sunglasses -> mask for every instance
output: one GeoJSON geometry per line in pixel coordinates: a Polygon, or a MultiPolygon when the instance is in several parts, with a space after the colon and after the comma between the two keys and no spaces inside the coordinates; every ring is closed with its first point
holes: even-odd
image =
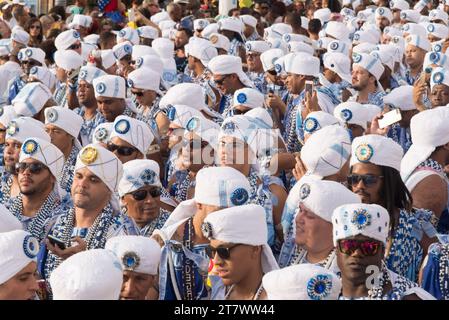
{"type": "Polygon", "coordinates": [[[129,156],[133,154],[137,149],[133,147],[119,146],[110,142],[107,145],[108,150],[112,152],[118,151],[117,152],[118,154],[122,156],[129,156]]]}
{"type": "Polygon", "coordinates": [[[360,181],[362,181],[364,185],[368,187],[373,185],[377,183],[380,178],[383,178],[383,176],[367,175],[360,175],[352,174],[347,177],[347,182],[349,186],[357,185],[360,181]]]}
{"type": "Polygon", "coordinates": [[[226,78],[230,76],[230,74],[228,75],[226,75],[222,77],[222,78],[218,80],[214,80],[215,84],[220,85],[222,85],[224,82],[226,78]]]}
{"type": "Polygon", "coordinates": [[[30,60],[25,60],[21,61],[22,66],[23,65],[27,65],[34,66],[38,65],[38,62],[30,60]]]}
{"type": "Polygon", "coordinates": [[[235,245],[228,247],[220,247],[216,248],[210,245],[207,246],[205,250],[205,251],[207,255],[210,259],[214,259],[215,255],[218,254],[218,255],[221,259],[228,260],[230,259],[231,250],[236,247],[242,244],[235,244],[235,245]]]}
{"type": "Polygon", "coordinates": [[[67,49],[74,50],[81,48],[81,45],[79,44],[74,44],[72,45],[67,49]]]}
{"type": "Polygon", "coordinates": [[[147,198],[148,194],[153,198],[159,197],[162,193],[162,189],[160,188],[152,188],[154,189],[148,190],[144,189],[133,192],[131,194],[136,201],[141,201],[147,198]]]}
{"type": "Polygon", "coordinates": [[[134,92],[136,91],[131,91],[133,95],[138,96],[140,97],[144,95],[144,92],[142,91],[134,92]]]}
{"type": "Polygon", "coordinates": [[[46,168],[46,167],[44,164],[40,163],[27,163],[21,162],[23,163],[16,163],[15,167],[17,173],[21,173],[25,172],[25,170],[29,169],[29,172],[32,174],[37,174],[41,173],[42,170],[46,168]]]}
{"type": "Polygon", "coordinates": [[[361,240],[347,239],[343,239],[338,241],[338,247],[340,252],[347,255],[352,255],[359,248],[364,256],[373,256],[377,254],[379,249],[381,245],[378,241],[370,240],[361,240]]]}
{"type": "Polygon", "coordinates": [[[234,108],[233,110],[233,114],[235,115],[239,115],[247,113],[249,110],[242,110],[234,108]]]}

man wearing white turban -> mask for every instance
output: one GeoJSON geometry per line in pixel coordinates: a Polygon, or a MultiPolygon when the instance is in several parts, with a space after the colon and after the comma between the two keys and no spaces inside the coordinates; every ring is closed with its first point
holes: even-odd
{"type": "Polygon", "coordinates": [[[49,233],[52,239],[57,239],[50,242],[48,238],[46,242],[47,250],[40,262],[42,277],[47,280],[53,271],[62,261],[79,252],[92,249],[104,248],[107,238],[128,233],[129,220],[120,213],[115,195],[118,189],[118,184],[123,174],[122,163],[113,153],[98,145],[90,144],[82,149],[78,155],[72,187],[72,193],[73,206],[58,217],[49,233]]]}

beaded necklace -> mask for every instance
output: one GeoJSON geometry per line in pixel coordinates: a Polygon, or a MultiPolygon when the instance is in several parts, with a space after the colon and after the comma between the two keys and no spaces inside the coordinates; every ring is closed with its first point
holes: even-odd
{"type": "Polygon", "coordinates": [[[187,195],[188,189],[191,183],[190,177],[191,176],[187,173],[185,177],[177,182],[177,187],[175,193],[175,199],[180,202],[187,200],[187,195]]]}
{"type": "Polygon", "coordinates": [[[61,182],[60,184],[61,188],[70,193],[72,184],[73,182],[73,177],[74,169],[77,157],[78,154],[80,150],[77,146],[73,145],[72,149],[67,159],[64,164],[62,173],[61,178],[61,182]]]}
{"type": "MultiPolygon", "coordinates": [[[[95,115],[92,119],[88,119],[84,118],[85,112],[84,107],[83,107],[79,109],[78,113],[82,118],[83,116],[83,122],[80,130],[80,134],[82,137],[86,137],[88,143],[92,143],[92,138],[93,132],[97,126],[105,121],[104,117],[102,116],[100,112],[96,111],[95,115]]],[[[82,140],[84,146],[85,143],[87,142],[83,141],[82,140]]]]}
{"type": "MultiPolygon", "coordinates": [[[[194,293],[195,275],[193,267],[193,261],[189,259],[184,255],[184,264],[182,268],[182,281],[184,285],[183,287],[184,295],[183,300],[194,300],[194,293]]],[[[188,250],[192,250],[193,248],[194,227],[193,226],[193,217],[189,218],[185,226],[184,231],[183,245],[188,250]]]]}
{"type": "MultiPolygon", "coordinates": [[[[56,193],[52,190],[40,208],[35,214],[31,221],[26,228],[31,234],[39,239],[39,241],[42,241],[44,234],[46,224],[49,218],[51,218],[60,204],[60,200],[56,193]]],[[[22,215],[23,209],[23,201],[22,194],[18,194],[20,195],[13,200],[9,209],[12,214],[13,214],[21,221],[27,218],[22,215]]]]}
{"type": "MultiPolygon", "coordinates": [[[[262,293],[264,289],[263,286],[262,282],[261,282],[258,288],[253,296],[251,300],[259,300],[262,293]]],[[[228,300],[229,297],[231,293],[234,288],[235,285],[233,284],[229,289],[226,294],[224,298],[224,300],[228,300]]]]}
{"type": "Polygon", "coordinates": [[[301,95],[295,98],[289,95],[287,102],[288,109],[284,124],[284,138],[286,142],[287,151],[291,153],[300,151],[300,148],[296,131],[297,124],[296,123],[296,114],[300,105],[300,104],[296,102],[301,100],[303,95],[301,95]]]}
{"type": "Polygon", "coordinates": [[[444,171],[443,166],[436,161],[430,158],[428,158],[420,164],[417,168],[418,169],[425,168],[429,168],[439,173],[444,174],[444,171]]]}
{"type": "MultiPolygon", "coordinates": [[[[301,248],[297,248],[290,261],[289,266],[294,265],[306,263],[311,263],[306,259],[307,253],[306,249],[301,248]]],[[[333,249],[325,259],[315,264],[324,268],[329,269],[333,262],[335,258],[335,249],[333,249]]]]}
{"type": "Polygon", "coordinates": [[[164,225],[170,214],[171,213],[163,209],[160,209],[160,212],[157,218],[153,220],[148,224],[141,229],[140,230],[140,235],[143,236],[150,237],[156,229],[161,229],[163,225],[164,225]]]}
{"type": "Polygon", "coordinates": [[[439,263],[439,280],[440,288],[443,299],[448,300],[449,298],[449,278],[448,280],[449,274],[449,245],[444,243],[441,247],[439,263]]]}
{"type": "Polygon", "coordinates": [[[13,179],[12,175],[8,175],[10,176],[7,176],[6,181],[2,179],[1,194],[1,198],[0,203],[5,204],[6,201],[11,198],[11,189],[13,181],[13,179]]]}

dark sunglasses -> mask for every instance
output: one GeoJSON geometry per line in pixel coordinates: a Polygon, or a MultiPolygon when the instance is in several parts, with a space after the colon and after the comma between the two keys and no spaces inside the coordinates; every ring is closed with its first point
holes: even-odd
{"type": "Polygon", "coordinates": [[[74,44],[72,45],[67,49],[74,50],[81,48],[81,45],[79,44],[74,44]]]}
{"type": "Polygon", "coordinates": [[[367,175],[360,175],[352,174],[347,177],[347,181],[349,186],[357,185],[361,180],[366,187],[371,186],[377,183],[380,178],[383,178],[383,176],[367,175]]]}
{"type": "Polygon", "coordinates": [[[108,150],[112,152],[118,151],[117,152],[118,154],[122,156],[129,156],[133,154],[137,149],[133,147],[119,146],[110,142],[107,145],[108,150]]]}
{"type": "Polygon", "coordinates": [[[228,260],[230,259],[231,250],[236,247],[242,244],[235,244],[235,245],[228,247],[220,247],[216,248],[210,245],[207,246],[205,250],[205,251],[207,255],[210,259],[214,259],[215,255],[218,254],[218,255],[221,259],[228,260]]]}
{"type": "Polygon", "coordinates": [[[38,62],[30,60],[25,60],[21,61],[22,66],[23,65],[27,65],[34,66],[38,65],[38,62]]]}
{"type": "Polygon", "coordinates": [[[378,241],[370,240],[361,240],[347,239],[343,239],[338,241],[338,247],[340,252],[347,255],[352,255],[359,248],[364,256],[373,256],[377,254],[379,249],[381,245],[378,241]]]}
{"type": "Polygon", "coordinates": [[[143,91],[139,91],[137,92],[131,91],[133,95],[141,97],[142,95],[143,97],[144,92],[143,91]]]}
{"type": "Polygon", "coordinates": [[[214,80],[215,84],[220,85],[222,85],[224,82],[226,78],[230,76],[230,74],[228,75],[226,75],[222,77],[222,78],[218,80],[214,80]]]}
{"type": "Polygon", "coordinates": [[[162,193],[162,189],[160,188],[154,188],[150,190],[148,190],[144,189],[133,192],[131,194],[136,201],[141,201],[147,198],[148,194],[153,198],[159,197],[162,193]]]}
{"type": "Polygon", "coordinates": [[[29,169],[29,172],[32,174],[38,174],[47,167],[44,164],[40,163],[27,163],[21,162],[23,163],[16,163],[15,167],[17,173],[21,173],[25,172],[26,169],[29,169]]]}

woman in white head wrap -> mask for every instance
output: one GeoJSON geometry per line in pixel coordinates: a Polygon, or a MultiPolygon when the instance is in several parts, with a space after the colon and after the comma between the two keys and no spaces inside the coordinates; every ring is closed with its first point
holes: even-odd
{"type": "Polygon", "coordinates": [[[12,231],[0,233],[0,300],[34,300],[38,289],[38,285],[36,277],[37,268],[36,259],[39,249],[39,241],[29,233],[22,230],[12,230],[12,231]]]}
{"type": "Polygon", "coordinates": [[[213,260],[215,273],[222,279],[226,292],[213,293],[212,299],[237,300],[257,300],[266,298],[262,283],[262,277],[266,273],[279,268],[271,250],[267,243],[268,235],[265,220],[265,213],[263,207],[251,204],[233,208],[229,208],[211,213],[205,219],[202,227],[203,235],[211,241],[206,250],[209,257],[213,260]]]}

